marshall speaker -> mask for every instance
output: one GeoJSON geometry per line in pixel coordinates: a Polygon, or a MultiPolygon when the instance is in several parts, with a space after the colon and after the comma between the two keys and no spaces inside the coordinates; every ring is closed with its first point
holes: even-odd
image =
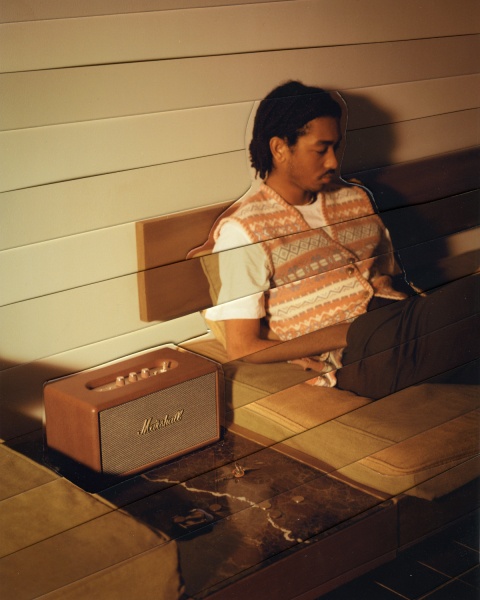
{"type": "Polygon", "coordinates": [[[220,436],[221,370],[219,365],[198,355],[173,347],[168,347],[111,365],[47,383],[44,390],[46,439],[48,448],[104,475],[123,476],[143,470],[217,441],[220,436]]]}

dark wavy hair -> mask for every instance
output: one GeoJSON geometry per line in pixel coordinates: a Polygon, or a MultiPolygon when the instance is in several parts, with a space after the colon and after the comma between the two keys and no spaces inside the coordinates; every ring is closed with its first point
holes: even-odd
{"type": "Polygon", "coordinates": [[[273,137],[278,137],[287,141],[290,147],[295,145],[299,137],[307,132],[306,125],[313,119],[326,116],[341,119],[342,109],[329,93],[320,88],[307,86],[298,81],[290,81],[277,87],[261,101],[255,117],[252,140],[249,147],[251,164],[257,173],[263,180],[273,169],[270,141],[273,137]]]}

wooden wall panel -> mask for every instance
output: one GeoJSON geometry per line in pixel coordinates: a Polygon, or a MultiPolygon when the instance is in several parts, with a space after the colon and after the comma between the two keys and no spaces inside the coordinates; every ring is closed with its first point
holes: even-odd
{"type": "Polygon", "coordinates": [[[8,192],[0,193],[0,249],[6,249],[71,235],[198,207],[238,198],[250,187],[250,181],[245,152],[241,151],[99,176],[80,179],[8,192]],[[228,173],[228,177],[221,175],[228,173]]]}
{"type": "Polygon", "coordinates": [[[3,72],[174,58],[312,47],[382,42],[433,37],[476,34],[477,30],[478,3],[474,0],[464,0],[461,10],[453,10],[451,0],[406,0],[400,3],[386,3],[382,0],[369,0],[368,5],[354,0],[298,0],[281,2],[153,12],[71,19],[59,19],[3,24],[0,39],[0,51],[3,72]]]}
{"type": "Polygon", "coordinates": [[[0,192],[37,185],[171,162],[203,156],[235,151],[244,148],[245,125],[251,110],[251,103],[242,103],[210,108],[204,108],[115,119],[17,130],[0,133],[0,160],[4,170],[0,185],[0,192]],[[23,168],[28,163],[28,169],[23,168]]]}
{"type": "MultiPolygon", "coordinates": [[[[177,60],[107,65],[74,69],[58,69],[0,74],[0,130],[73,122],[249,101],[261,98],[280,82],[289,79],[298,79],[334,90],[350,90],[369,87],[404,82],[418,81],[444,78],[475,73],[478,69],[477,57],[480,52],[480,36],[463,36],[433,39],[383,43],[380,52],[377,43],[358,46],[325,47],[297,50],[204,57],[177,60]]],[[[453,81],[447,97],[461,103],[462,88],[454,95],[454,88],[465,83],[453,81]]],[[[423,93],[421,86],[404,89],[409,96],[423,93]]],[[[402,94],[390,94],[387,100],[402,104],[402,94]]]]}

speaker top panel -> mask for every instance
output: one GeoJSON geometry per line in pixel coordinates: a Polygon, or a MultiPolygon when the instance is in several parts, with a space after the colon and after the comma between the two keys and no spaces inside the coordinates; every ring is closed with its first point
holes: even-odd
{"type": "Polygon", "coordinates": [[[172,347],[164,347],[157,350],[140,355],[120,362],[77,374],[47,383],[44,390],[44,395],[46,399],[52,394],[69,397],[76,401],[89,405],[94,412],[105,410],[116,405],[175,385],[188,380],[197,378],[205,374],[219,371],[220,366],[211,360],[185,350],[172,347]]]}

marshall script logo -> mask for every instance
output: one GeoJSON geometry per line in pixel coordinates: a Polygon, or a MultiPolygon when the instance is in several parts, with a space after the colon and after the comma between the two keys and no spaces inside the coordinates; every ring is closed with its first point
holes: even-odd
{"type": "Polygon", "coordinates": [[[181,421],[184,413],[184,408],[176,412],[173,416],[165,415],[162,420],[152,418],[145,419],[142,427],[140,431],[137,432],[138,435],[145,435],[174,424],[181,421]]]}

